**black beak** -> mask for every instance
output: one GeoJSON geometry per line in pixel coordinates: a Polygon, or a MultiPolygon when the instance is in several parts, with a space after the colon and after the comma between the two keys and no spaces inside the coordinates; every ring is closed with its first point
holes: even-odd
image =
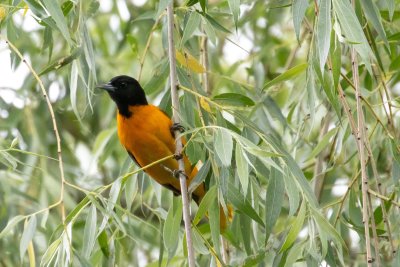
{"type": "Polygon", "coordinates": [[[117,87],[114,87],[109,81],[109,83],[98,85],[95,87],[98,88],[103,89],[107,91],[108,92],[115,92],[116,88],[117,87]]]}

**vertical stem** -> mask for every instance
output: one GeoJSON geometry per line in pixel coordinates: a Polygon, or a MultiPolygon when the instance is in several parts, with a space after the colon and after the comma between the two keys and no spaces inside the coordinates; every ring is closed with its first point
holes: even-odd
{"type": "Polygon", "coordinates": [[[202,63],[205,69],[205,71],[202,76],[202,80],[204,87],[204,89],[207,95],[210,95],[209,80],[208,71],[209,71],[208,52],[208,38],[206,35],[202,37],[201,42],[201,55],[202,63]]]}
{"type": "MultiPolygon", "coordinates": [[[[176,61],[175,54],[174,37],[173,33],[174,29],[174,24],[173,1],[172,1],[167,5],[168,37],[168,53],[170,64],[170,72],[171,94],[172,105],[173,115],[173,119],[174,123],[180,123],[179,112],[179,98],[177,89],[176,61]]],[[[178,160],[179,168],[179,178],[180,182],[181,192],[183,207],[183,217],[185,228],[188,256],[188,267],[195,267],[195,260],[192,240],[191,231],[191,224],[189,210],[189,203],[186,179],[184,162],[182,158],[178,160]]],[[[182,142],[181,138],[176,138],[176,149],[175,151],[176,155],[180,155],[182,152],[182,142]]],[[[179,132],[177,129],[175,132],[175,136],[179,136],[179,132]]]]}
{"type": "Polygon", "coordinates": [[[368,194],[368,179],[366,169],[365,146],[364,147],[365,139],[365,126],[361,100],[362,95],[359,86],[359,78],[357,56],[354,46],[351,50],[351,57],[353,77],[356,93],[357,124],[357,132],[356,134],[357,140],[361,171],[362,185],[362,206],[363,219],[365,235],[366,246],[367,260],[368,266],[372,266],[373,258],[372,260],[371,252],[369,226],[368,194]]]}

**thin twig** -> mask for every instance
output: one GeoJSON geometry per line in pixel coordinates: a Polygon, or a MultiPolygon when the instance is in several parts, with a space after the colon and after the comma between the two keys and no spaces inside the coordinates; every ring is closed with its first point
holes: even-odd
{"type": "MultiPolygon", "coordinates": [[[[176,62],[174,41],[174,37],[173,33],[174,29],[174,23],[173,0],[167,5],[168,35],[168,53],[170,65],[171,98],[172,102],[173,118],[174,123],[180,123],[179,110],[179,98],[177,88],[176,62]]],[[[195,259],[193,246],[191,232],[191,224],[189,206],[189,200],[188,196],[185,169],[183,158],[180,158],[178,162],[180,174],[179,175],[180,184],[183,209],[183,217],[185,228],[188,256],[188,267],[195,267],[195,259]]],[[[182,152],[182,140],[178,137],[176,140],[176,147],[175,154],[180,155],[182,152]]],[[[175,136],[179,136],[179,130],[175,130],[175,136]]]]}
{"type": "Polygon", "coordinates": [[[148,38],[146,44],[142,57],[141,56],[139,60],[140,66],[140,68],[138,78],[139,83],[140,81],[143,70],[145,59],[152,39],[153,33],[155,30],[160,20],[160,19],[163,15],[162,13],[157,19],[154,24],[151,30],[148,38]]]}
{"type": "Polygon", "coordinates": [[[353,79],[356,91],[356,95],[357,125],[357,140],[360,163],[361,170],[362,190],[362,208],[364,228],[365,233],[366,253],[367,260],[368,266],[372,266],[373,259],[371,254],[369,226],[369,221],[368,198],[368,180],[366,167],[365,148],[364,144],[366,139],[365,132],[364,113],[363,113],[361,97],[362,96],[361,91],[359,87],[359,78],[357,56],[354,46],[351,49],[351,61],[352,65],[353,79]]]}
{"type": "Polygon", "coordinates": [[[390,198],[380,194],[376,192],[371,189],[368,190],[368,191],[371,195],[375,196],[375,197],[385,201],[391,202],[394,205],[398,207],[400,207],[400,203],[395,201],[390,198]]]}
{"type": "Polygon", "coordinates": [[[61,140],[58,129],[54,111],[49,98],[46,90],[43,83],[38,75],[32,67],[26,60],[16,46],[7,39],[0,35],[0,39],[4,39],[9,46],[18,56],[22,61],[29,69],[32,74],[37,81],[47,104],[50,114],[53,126],[53,130],[55,134],[57,146],[57,150],[59,167],[61,180],[61,188],[60,197],[59,201],[54,204],[60,204],[61,206],[62,221],[64,224],[65,218],[64,193],[64,183],[65,185],[64,170],[62,156],[61,140]]]}

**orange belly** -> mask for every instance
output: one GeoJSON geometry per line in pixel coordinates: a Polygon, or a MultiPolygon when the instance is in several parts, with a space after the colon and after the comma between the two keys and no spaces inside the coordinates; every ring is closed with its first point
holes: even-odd
{"type": "MultiPolygon", "coordinates": [[[[152,105],[147,105],[143,106],[130,106],[129,109],[132,114],[129,118],[117,114],[118,130],[118,136],[121,143],[134,157],[141,167],[143,167],[162,159],[175,153],[175,141],[170,131],[170,127],[172,126],[172,122],[169,117],[158,108],[152,105]]],[[[172,175],[171,171],[178,170],[178,163],[174,158],[170,158],[146,169],[146,173],[163,186],[165,186],[177,193],[180,192],[180,185],[179,180],[172,175]]],[[[190,163],[186,156],[184,156],[185,170],[189,178],[188,185],[197,172],[197,168],[192,168],[190,163]]],[[[205,193],[204,185],[200,185],[193,193],[200,202],[205,193]]]]}

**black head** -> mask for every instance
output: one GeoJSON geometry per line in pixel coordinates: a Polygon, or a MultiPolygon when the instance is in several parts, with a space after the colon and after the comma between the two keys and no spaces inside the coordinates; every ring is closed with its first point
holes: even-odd
{"type": "Polygon", "coordinates": [[[148,105],[144,91],[137,80],[131,77],[124,75],[113,77],[108,83],[96,86],[99,88],[106,90],[110,96],[117,105],[120,114],[127,117],[130,117],[129,106],[142,105],[148,105]]]}

